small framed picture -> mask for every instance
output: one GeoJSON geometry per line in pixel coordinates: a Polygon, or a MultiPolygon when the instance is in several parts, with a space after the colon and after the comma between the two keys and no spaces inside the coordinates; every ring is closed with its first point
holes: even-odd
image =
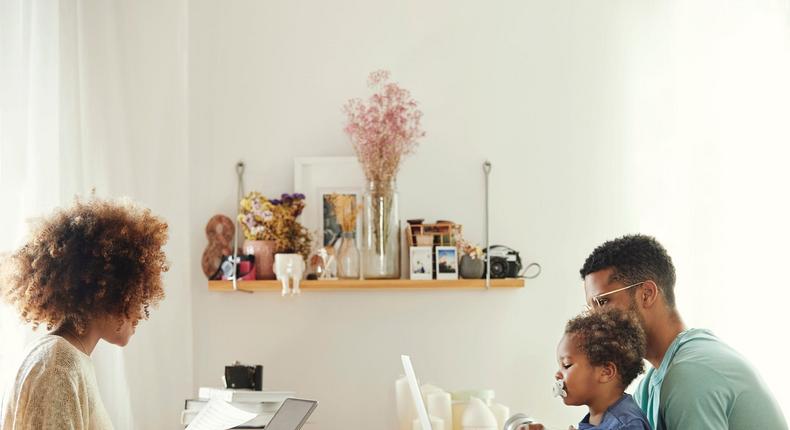
{"type": "Polygon", "coordinates": [[[360,243],[360,235],[361,217],[359,213],[362,201],[362,194],[359,188],[344,187],[346,188],[318,188],[318,193],[320,197],[320,204],[318,217],[320,221],[320,234],[318,240],[322,241],[321,245],[325,247],[334,244],[341,236],[344,231],[352,233],[357,243],[360,243]]]}
{"type": "Polygon", "coordinates": [[[450,246],[436,246],[436,272],[437,274],[436,279],[441,280],[451,280],[458,279],[458,267],[457,248],[450,246]]]}
{"type": "Polygon", "coordinates": [[[410,249],[410,280],[432,280],[433,276],[432,251],[432,247],[428,246],[412,246],[410,249]]]}

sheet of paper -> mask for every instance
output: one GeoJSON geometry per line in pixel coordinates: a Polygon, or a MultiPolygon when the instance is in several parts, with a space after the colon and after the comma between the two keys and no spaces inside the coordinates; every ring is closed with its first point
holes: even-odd
{"type": "Polygon", "coordinates": [[[225,430],[242,424],[256,417],[257,414],[244,411],[235,407],[224,401],[216,399],[212,399],[205,405],[185,430],[225,430]]]}

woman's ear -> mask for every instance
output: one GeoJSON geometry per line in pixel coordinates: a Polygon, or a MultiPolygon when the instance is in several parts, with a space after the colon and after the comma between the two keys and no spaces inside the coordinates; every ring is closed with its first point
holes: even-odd
{"type": "Polygon", "coordinates": [[[607,362],[597,368],[599,368],[598,375],[598,381],[602,383],[607,383],[616,380],[618,373],[617,368],[613,362],[607,362]]]}

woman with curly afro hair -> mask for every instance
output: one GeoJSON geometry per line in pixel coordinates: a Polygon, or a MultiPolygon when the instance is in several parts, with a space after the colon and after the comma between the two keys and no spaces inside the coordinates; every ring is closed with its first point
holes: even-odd
{"type": "Polygon", "coordinates": [[[90,356],[100,339],[119,346],[126,346],[140,320],[148,317],[149,309],[164,298],[161,274],[168,269],[163,247],[167,240],[167,224],[147,210],[130,203],[93,199],[85,202],[77,201],[72,207],[60,210],[37,224],[27,242],[2,263],[2,297],[17,309],[22,319],[36,328],[42,325],[51,331],[30,346],[10,388],[4,397],[0,427],[5,430],[52,429],[105,430],[113,427],[103,406],[96,383],[90,356]]]}

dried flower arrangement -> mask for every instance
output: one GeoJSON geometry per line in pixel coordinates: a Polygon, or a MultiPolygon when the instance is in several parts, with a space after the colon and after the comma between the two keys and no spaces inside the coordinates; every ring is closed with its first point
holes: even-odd
{"type": "Polygon", "coordinates": [[[456,246],[460,256],[468,255],[472,258],[483,258],[483,251],[481,247],[470,242],[469,242],[459,235],[456,239],[456,246]]]}
{"type": "Polygon", "coordinates": [[[343,233],[352,232],[356,229],[357,216],[361,208],[361,205],[356,203],[356,196],[348,194],[340,194],[334,193],[329,196],[330,205],[331,204],[338,223],[343,233]]]}
{"type": "Polygon", "coordinates": [[[368,84],[375,91],[366,102],[357,98],[349,100],[344,109],[348,121],[344,130],[349,136],[367,179],[372,182],[388,183],[394,179],[397,174],[402,158],[413,152],[417,145],[417,140],[426,135],[421,126],[422,113],[417,107],[417,103],[411,96],[409,91],[400,87],[397,83],[389,82],[390,72],[383,70],[370,73],[368,84]]]}
{"type": "Polygon", "coordinates": [[[307,258],[310,249],[311,239],[308,230],[297,221],[305,206],[305,196],[301,194],[282,194],[280,199],[269,199],[257,192],[251,192],[240,201],[240,214],[238,215],[245,237],[250,240],[271,240],[275,242],[275,253],[298,253],[307,258]]]}
{"type": "Polygon", "coordinates": [[[422,113],[409,91],[390,81],[390,72],[383,70],[370,73],[368,84],[374,91],[367,101],[358,98],[350,99],[344,107],[347,118],[347,122],[344,130],[350,138],[357,157],[370,184],[369,196],[373,200],[368,205],[372,213],[366,217],[372,217],[374,248],[379,252],[384,249],[383,238],[389,237],[391,231],[390,218],[393,204],[394,184],[402,159],[416,149],[419,139],[426,135],[421,126],[422,113]]]}

